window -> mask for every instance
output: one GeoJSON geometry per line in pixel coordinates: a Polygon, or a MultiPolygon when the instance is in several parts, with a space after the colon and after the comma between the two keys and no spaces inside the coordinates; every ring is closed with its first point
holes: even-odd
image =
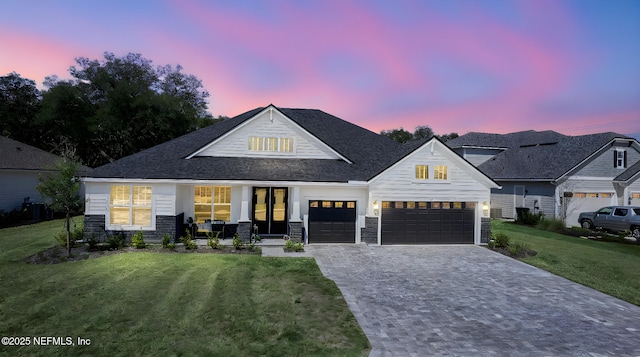
{"type": "Polygon", "coordinates": [[[640,199],[640,193],[636,192],[635,192],[631,194],[631,198],[634,199],[640,199]]]}
{"type": "Polygon", "coordinates": [[[211,219],[212,209],[212,186],[196,186],[194,189],[194,209],[195,223],[204,223],[205,220],[211,219]]]}
{"type": "Polygon", "coordinates": [[[213,215],[213,219],[219,221],[230,222],[231,202],[231,186],[214,186],[213,215]]]}
{"type": "Polygon", "coordinates": [[[623,217],[627,215],[628,211],[628,209],[622,208],[616,208],[613,215],[616,216],[621,216],[623,217]]]}
{"type": "Polygon", "coordinates": [[[416,205],[415,207],[415,202],[406,202],[406,208],[409,209],[415,209],[416,205]]]}
{"type": "Polygon", "coordinates": [[[253,137],[249,137],[249,150],[252,151],[262,151],[263,149],[263,138],[261,137],[255,137],[251,136],[253,137]]]}
{"type": "Polygon", "coordinates": [[[116,185],[111,186],[110,197],[110,225],[131,225],[149,227],[151,223],[152,190],[151,186],[141,186],[116,185]]]}
{"type": "Polygon", "coordinates": [[[347,208],[354,209],[355,207],[355,202],[351,201],[349,202],[347,202],[347,208]]]}
{"type": "Polygon", "coordinates": [[[194,214],[196,223],[203,223],[207,220],[215,220],[228,222],[230,219],[231,197],[231,186],[195,186],[194,191],[194,214]]]}
{"type": "Polygon", "coordinates": [[[447,173],[448,169],[446,165],[435,165],[434,168],[434,179],[437,180],[448,180],[448,175],[447,173]]]}
{"type": "Polygon", "coordinates": [[[600,193],[599,196],[601,198],[612,198],[613,196],[613,194],[611,193],[600,193]]]}
{"type": "Polygon", "coordinates": [[[343,208],[344,206],[344,202],[338,201],[337,200],[334,204],[334,207],[337,208],[343,208]]]}
{"type": "Polygon", "coordinates": [[[325,208],[332,208],[332,202],[330,201],[322,201],[322,207],[325,208]]]}
{"type": "Polygon", "coordinates": [[[268,137],[270,138],[265,138],[265,146],[264,151],[269,151],[273,152],[274,151],[278,151],[278,138],[268,137]]]}
{"type": "Polygon", "coordinates": [[[626,168],[627,164],[627,155],[626,150],[615,150],[614,153],[614,168],[626,168]]]}
{"type": "Polygon", "coordinates": [[[586,198],[588,194],[580,192],[575,192],[577,193],[573,193],[573,197],[576,198],[586,198]]]}
{"type": "Polygon", "coordinates": [[[429,178],[428,171],[428,165],[416,165],[415,169],[416,171],[415,178],[419,180],[426,180],[429,178]]]}
{"type": "Polygon", "coordinates": [[[280,151],[283,152],[293,152],[293,139],[291,138],[280,138],[280,151]]]}
{"type": "Polygon", "coordinates": [[[255,151],[278,152],[293,152],[293,139],[285,137],[265,137],[249,136],[248,147],[249,151],[255,151]]]}

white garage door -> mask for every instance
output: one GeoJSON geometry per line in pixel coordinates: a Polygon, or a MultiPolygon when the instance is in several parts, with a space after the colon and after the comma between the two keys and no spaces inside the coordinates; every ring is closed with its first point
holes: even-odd
{"type": "Polygon", "coordinates": [[[567,215],[566,224],[569,226],[579,226],[578,218],[581,212],[593,212],[603,207],[617,204],[614,193],[610,192],[574,192],[569,201],[569,205],[567,211],[567,215]]]}

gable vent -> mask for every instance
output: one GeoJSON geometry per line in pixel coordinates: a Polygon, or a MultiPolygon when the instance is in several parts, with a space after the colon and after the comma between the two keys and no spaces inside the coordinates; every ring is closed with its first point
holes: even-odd
{"type": "Polygon", "coordinates": [[[546,146],[555,145],[558,143],[556,142],[549,142],[547,143],[542,143],[532,144],[520,145],[520,148],[533,147],[542,146],[546,146]]]}

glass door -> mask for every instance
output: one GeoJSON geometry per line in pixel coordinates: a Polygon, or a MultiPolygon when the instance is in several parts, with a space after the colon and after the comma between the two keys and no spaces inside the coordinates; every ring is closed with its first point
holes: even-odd
{"type": "Polygon", "coordinates": [[[257,226],[259,234],[287,234],[287,228],[288,188],[253,187],[253,224],[257,226]]]}

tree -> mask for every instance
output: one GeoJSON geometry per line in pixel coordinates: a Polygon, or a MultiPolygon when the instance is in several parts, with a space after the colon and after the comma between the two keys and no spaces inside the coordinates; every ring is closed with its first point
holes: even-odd
{"type": "Polygon", "coordinates": [[[413,134],[413,140],[425,139],[429,139],[434,136],[434,133],[431,127],[426,125],[422,125],[424,126],[416,126],[413,134]]]}
{"type": "Polygon", "coordinates": [[[53,210],[57,212],[65,212],[66,216],[66,233],[68,254],[71,255],[70,228],[70,222],[71,214],[76,211],[81,207],[81,203],[79,195],[80,183],[77,173],[81,166],[80,162],[71,153],[67,153],[60,160],[55,163],[55,167],[56,173],[39,177],[38,191],[42,194],[46,204],[53,210]]]}
{"type": "Polygon", "coordinates": [[[413,134],[407,131],[402,128],[398,129],[386,130],[381,130],[380,134],[388,137],[398,142],[403,143],[413,140],[413,134]]]}
{"type": "Polygon", "coordinates": [[[439,139],[443,141],[444,142],[457,138],[459,136],[457,133],[453,132],[449,134],[438,135],[439,139]]]}
{"type": "Polygon", "coordinates": [[[54,76],[46,78],[45,85],[50,88],[43,93],[42,110],[38,118],[39,125],[48,129],[47,138],[52,143],[67,142],[79,149],[78,153],[85,164],[96,167],[169,140],[197,129],[200,125],[213,118],[207,111],[207,100],[209,93],[203,89],[201,81],[194,76],[182,73],[182,67],[166,65],[154,68],[151,61],[138,54],[130,53],[122,57],[116,57],[113,53],[104,52],[104,60],[92,60],[82,57],[76,59],[76,66],[71,66],[69,71],[73,79],[61,82],[54,76]]]}
{"type": "Polygon", "coordinates": [[[37,142],[40,135],[34,119],[40,107],[40,93],[33,80],[23,78],[15,72],[13,72],[5,76],[0,77],[0,134],[28,144],[33,144],[37,142]]]}

